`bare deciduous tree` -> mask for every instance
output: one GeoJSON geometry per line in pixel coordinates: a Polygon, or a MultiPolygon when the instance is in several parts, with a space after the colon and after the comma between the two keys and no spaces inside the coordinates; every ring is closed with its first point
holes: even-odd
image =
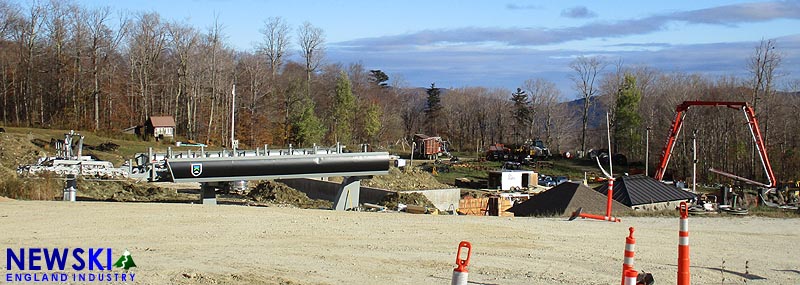
{"type": "Polygon", "coordinates": [[[97,131],[100,127],[100,65],[107,60],[107,55],[109,51],[115,49],[116,45],[119,41],[114,39],[110,30],[106,23],[109,19],[111,14],[110,8],[106,7],[89,10],[88,20],[92,73],[93,89],[92,93],[94,109],[94,130],[97,131]]]}
{"type": "Polygon", "coordinates": [[[260,51],[267,57],[271,78],[273,81],[278,71],[283,64],[284,59],[288,54],[288,50],[290,39],[290,27],[282,17],[271,17],[265,21],[264,26],[261,31],[264,37],[263,41],[261,44],[260,51]]]}
{"type": "Polygon", "coordinates": [[[552,143],[554,122],[557,106],[561,99],[561,93],[554,83],[545,79],[539,78],[525,80],[523,85],[525,90],[529,93],[531,102],[531,119],[529,133],[529,138],[532,139],[542,136],[544,137],[543,141],[548,145],[552,143]]]}
{"type": "Polygon", "coordinates": [[[588,57],[580,56],[570,63],[570,68],[575,72],[569,77],[574,83],[574,89],[579,92],[580,98],[584,100],[583,104],[581,142],[581,155],[585,155],[586,147],[586,134],[588,123],[588,114],[592,99],[597,94],[596,82],[597,78],[601,71],[605,68],[606,64],[601,57],[588,57]]]}
{"type": "MultiPolygon", "coordinates": [[[[178,64],[177,74],[178,78],[177,83],[177,89],[175,92],[175,98],[176,102],[180,101],[182,97],[185,103],[186,129],[188,139],[196,139],[195,118],[195,113],[197,102],[197,93],[188,91],[191,87],[190,78],[190,74],[195,72],[192,68],[195,64],[190,64],[193,54],[193,52],[197,45],[199,40],[199,34],[193,27],[183,24],[175,22],[168,24],[167,28],[170,36],[173,52],[177,56],[178,64]]],[[[177,109],[174,118],[178,118],[177,109]]]]}
{"type": "Polygon", "coordinates": [[[138,91],[140,98],[141,112],[139,117],[142,122],[151,115],[153,107],[153,98],[152,94],[153,80],[157,80],[153,75],[167,40],[165,30],[159,14],[155,13],[145,13],[139,15],[132,32],[129,43],[132,75],[138,86],[138,91]]]}
{"type": "MultiPolygon", "coordinates": [[[[748,69],[753,76],[751,83],[752,93],[751,103],[757,115],[766,114],[762,119],[762,124],[764,127],[764,144],[768,143],[770,136],[768,113],[769,115],[770,104],[766,104],[759,109],[759,100],[768,100],[773,94],[773,83],[775,76],[775,71],[780,65],[783,56],[776,50],[776,40],[764,40],[762,39],[749,59],[747,65],[748,69]]],[[[751,156],[751,170],[755,171],[756,157],[756,148],[753,144],[751,156]]],[[[755,176],[755,173],[750,174],[755,176]]]]}
{"type": "Polygon", "coordinates": [[[324,43],[325,41],[323,29],[314,26],[308,22],[304,22],[298,31],[298,42],[302,52],[302,56],[305,60],[305,64],[307,76],[306,89],[307,96],[311,97],[311,75],[320,65],[324,56],[324,43]]]}

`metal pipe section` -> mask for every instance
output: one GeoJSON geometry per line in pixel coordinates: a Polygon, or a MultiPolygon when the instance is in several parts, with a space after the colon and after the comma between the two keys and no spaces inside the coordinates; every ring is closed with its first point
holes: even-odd
{"type": "Polygon", "coordinates": [[[249,180],[261,180],[287,178],[325,177],[334,176],[360,176],[383,175],[388,174],[391,156],[385,152],[364,153],[327,154],[263,157],[180,158],[171,159],[166,162],[172,182],[203,182],[249,180]]]}
{"type": "Polygon", "coordinates": [[[711,172],[722,175],[723,176],[744,182],[750,184],[767,188],[770,188],[770,185],[765,184],[755,181],[739,176],[719,170],[712,168],[707,169],[711,172]]]}

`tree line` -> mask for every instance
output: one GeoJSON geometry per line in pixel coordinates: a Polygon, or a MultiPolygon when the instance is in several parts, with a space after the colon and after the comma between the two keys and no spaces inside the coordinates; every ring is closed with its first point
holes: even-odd
{"type": "MultiPolygon", "coordinates": [[[[549,80],[534,77],[509,88],[465,87],[443,89],[433,84],[427,88],[414,88],[378,69],[369,70],[359,63],[333,63],[325,57],[326,39],[324,30],[308,22],[293,28],[281,17],[266,18],[259,28],[262,38],[248,51],[235,50],[226,39],[224,25],[218,21],[203,30],[180,21],[166,20],[156,12],[116,13],[109,8],[86,8],[69,1],[33,2],[26,6],[0,0],[0,83],[2,123],[6,125],[82,129],[103,132],[113,132],[141,124],[150,116],[167,115],[175,117],[178,135],[190,140],[230,147],[231,108],[236,108],[235,136],[244,146],[289,145],[299,146],[368,143],[381,147],[406,147],[414,133],[443,136],[456,151],[479,152],[492,143],[518,144],[531,139],[542,139],[555,154],[567,151],[582,154],[605,147],[605,122],[598,122],[597,112],[610,114],[613,152],[626,154],[629,161],[642,162],[649,153],[651,168],[656,163],[675,113],[675,106],[685,100],[745,101],[755,108],[777,176],[786,179],[800,179],[800,95],[800,81],[780,72],[781,52],[775,40],[762,40],[749,58],[742,58],[742,69],[749,71],[750,77],[716,76],[661,71],[648,66],[630,65],[600,57],[576,57],[569,65],[574,94],[564,94],[549,80]],[[235,107],[232,89],[236,85],[235,107]]],[[[743,175],[760,176],[760,165],[742,113],[722,108],[691,109],[671,163],[675,177],[689,177],[691,142],[687,133],[697,129],[702,182],[716,180],[706,169],[712,167],[743,175]]]]}

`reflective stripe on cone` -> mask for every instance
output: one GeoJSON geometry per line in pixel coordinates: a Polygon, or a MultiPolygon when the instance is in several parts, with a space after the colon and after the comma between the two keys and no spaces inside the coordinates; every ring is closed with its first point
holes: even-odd
{"type": "Polygon", "coordinates": [[[690,285],[690,263],[689,240],[688,217],[688,206],[686,202],[681,202],[679,207],[680,213],[679,243],[678,246],[678,262],[677,285],[690,285]]]}
{"type": "Polygon", "coordinates": [[[623,275],[621,283],[624,285],[625,283],[625,272],[629,270],[633,270],[634,269],[635,243],[635,239],[633,236],[634,228],[630,226],[629,231],[629,235],[626,239],[625,249],[624,254],[624,259],[622,267],[622,273],[623,275]]]}
{"type": "Polygon", "coordinates": [[[636,285],[637,283],[638,273],[636,270],[630,269],[631,270],[626,270],[624,274],[624,281],[623,285],[636,285]]]}

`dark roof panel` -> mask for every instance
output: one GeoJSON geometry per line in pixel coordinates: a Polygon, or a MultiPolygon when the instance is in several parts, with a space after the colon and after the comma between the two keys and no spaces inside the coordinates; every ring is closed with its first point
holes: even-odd
{"type": "MultiPolygon", "coordinates": [[[[607,197],[586,186],[578,183],[566,182],[534,196],[525,202],[517,205],[508,210],[518,216],[550,216],[554,215],[563,216],[567,216],[579,208],[583,208],[583,212],[604,215],[606,209],[607,197]]],[[[613,215],[628,211],[631,209],[619,202],[613,201],[612,205],[613,215]]]]}
{"type": "MultiPolygon", "coordinates": [[[[616,179],[614,185],[614,191],[613,195],[614,199],[630,207],[639,205],[691,199],[696,197],[695,194],[664,184],[650,177],[642,175],[635,175],[621,177],[616,179]]],[[[603,185],[596,188],[598,192],[605,195],[608,185],[603,185]]]]}

